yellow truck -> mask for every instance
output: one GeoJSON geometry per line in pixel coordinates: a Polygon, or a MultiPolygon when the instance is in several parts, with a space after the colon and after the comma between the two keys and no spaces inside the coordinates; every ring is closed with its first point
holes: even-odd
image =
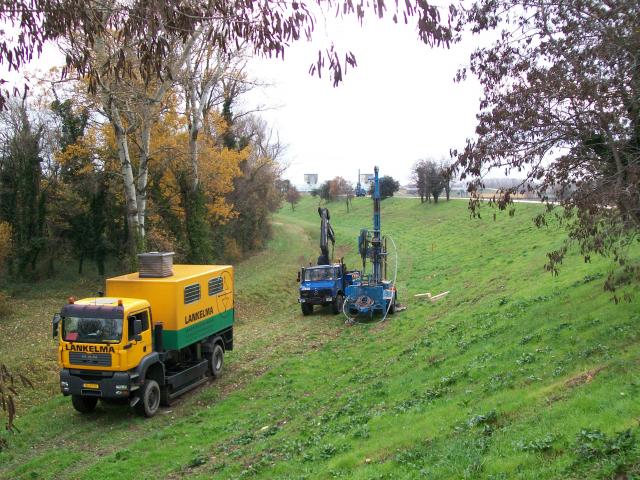
{"type": "Polygon", "coordinates": [[[143,260],[166,262],[170,254],[149,253],[141,255],[141,271],[107,279],[105,296],[69,301],[53,319],[53,337],[59,336],[58,361],[61,368],[60,387],[63,395],[71,397],[74,408],[81,413],[93,412],[99,398],[106,402],[128,403],[146,417],[154,416],[160,405],[169,405],[172,399],[206,381],[208,377],[217,378],[221,373],[224,352],[233,349],[234,295],[233,270],[232,266],[194,265],[172,265],[142,269],[143,260]]]}

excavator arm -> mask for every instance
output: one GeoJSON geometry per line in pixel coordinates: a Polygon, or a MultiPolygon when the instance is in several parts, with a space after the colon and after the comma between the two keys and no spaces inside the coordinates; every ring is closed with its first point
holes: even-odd
{"type": "Polygon", "coordinates": [[[321,219],[320,238],[320,247],[321,253],[318,259],[318,265],[331,265],[332,255],[329,254],[329,249],[328,242],[331,241],[332,249],[335,244],[335,238],[334,231],[330,223],[330,216],[328,208],[318,208],[318,212],[321,219]]]}

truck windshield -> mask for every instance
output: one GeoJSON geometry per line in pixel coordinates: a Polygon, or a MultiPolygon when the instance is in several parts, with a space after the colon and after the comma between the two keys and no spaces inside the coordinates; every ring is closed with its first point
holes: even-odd
{"type": "Polygon", "coordinates": [[[335,280],[335,268],[312,268],[305,270],[305,276],[304,280],[307,281],[335,280]]]}
{"type": "Polygon", "coordinates": [[[63,337],[64,341],[94,343],[116,343],[120,342],[122,335],[122,327],[123,323],[122,319],[100,318],[96,318],[70,317],[63,317],[63,337]]]}

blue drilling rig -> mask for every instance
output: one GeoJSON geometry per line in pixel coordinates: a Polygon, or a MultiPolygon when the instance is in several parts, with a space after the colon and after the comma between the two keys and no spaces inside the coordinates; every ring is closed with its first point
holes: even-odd
{"type": "MultiPolygon", "coordinates": [[[[381,314],[383,321],[388,314],[393,314],[396,309],[397,296],[395,286],[395,272],[393,281],[387,280],[387,241],[388,237],[383,237],[381,232],[380,197],[380,189],[378,171],[378,167],[374,167],[374,180],[373,203],[374,207],[373,220],[373,230],[362,229],[358,238],[358,248],[362,261],[362,277],[346,288],[343,310],[348,322],[356,322],[358,318],[367,315],[372,319],[374,314],[381,314]],[[371,274],[365,274],[367,259],[371,262],[372,270],[371,274]]],[[[397,272],[397,257],[396,259],[396,274],[397,272]]]]}

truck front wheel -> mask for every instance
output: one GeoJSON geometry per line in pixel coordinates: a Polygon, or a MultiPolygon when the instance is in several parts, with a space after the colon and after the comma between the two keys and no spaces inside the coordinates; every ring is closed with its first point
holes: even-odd
{"type": "Polygon", "coordinates": [[[147,379],[141,389],[140,394],[140,399],[136,406],[139,413],[149,418],[155,415],[159,407],[161,395],[160,388],[156,380],[147,379]]]}
{"type": "Polygon", "coordinates": [[[210,364],[210,370],[211,376],[215,379],[219,378],[222,372],[223,364],[224,351],[222,347],[218,344],[216,344],[209,360],[210,364]]]}
{"type": "Polygon", "coordinates": [[[310,315],[313,311],[313,305],[305,303],[301,303],[301,309],[304,316],[310,315]]]}
{"type": "Polygon", "coordinates": [[[75,409],[76,410],[81,413],[89,413],[95,410],[98,399],[97,397],[86,397],[79,395],[72,395],[72,404],[75,409]]]}

